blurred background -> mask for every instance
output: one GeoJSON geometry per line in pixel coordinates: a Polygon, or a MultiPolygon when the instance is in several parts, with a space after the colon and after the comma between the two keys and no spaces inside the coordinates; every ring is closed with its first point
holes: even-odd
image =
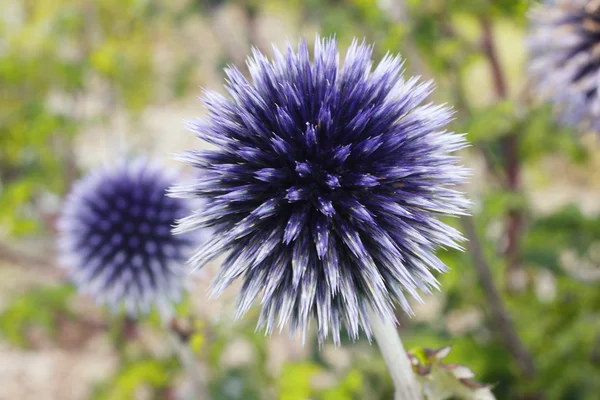
{"type": "Polygon", "coordinates": [[[354,36],[374,44],[376,60],[388,52],[404,54],[408,74],[436,79],[437,89],[431,101],[450,103],[457,110],[452,130],[467,133],[472,146],[461,155],[474,174],[467,190],[474,203],[473,217],[450,221],[468,237],[467,251],[439,253],[452,270],[439,278],[443,289],[418,306],[412,319],[400,314],[400,333],[408,348],[453,346],[448,361],[469,365],[479,381],[490,383],[498,399],[599,399],[600,387],[600,141],[594,133],[579,132],[556,125],[553,109],[537,100],[528,83],[526,68],[527,11],[533,2],[522,0],[81,0],[1,0],[0,5],[0,399],[362,399],[391,399],[393,388],[378,349],[365,339],[336,348],[329,341],[320,352],[312,333],[304,346],[285,332],[268,337],[254,330],[258,314],[256,306],[244,319],[233,321],[236,289],[231,287],[220,299],[208,301],[206,289],[219,263],[212,264],[194,278],[192,294],[179,306],[177,324],[167,333],[155,315],[139,322],[112,316],[88,298],[78,296],[55,261],[55,223],[63,198],[75,180],[91,168],[115,161],[126,148],[169,162],[172,153],[202,145],[186,128],[184,122],[205,113],[198,99],[202,87],[223,91],[223,67],[233,63],[246,73],[245,58],[253,45],[271,55],[271,42],[280,48],[304,35],[311,46],[316,33],[337,36],[342,55],[354,36]]]}

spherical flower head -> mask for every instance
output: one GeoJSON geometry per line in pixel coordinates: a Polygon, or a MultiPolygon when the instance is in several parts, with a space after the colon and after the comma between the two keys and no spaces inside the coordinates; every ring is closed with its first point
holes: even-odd
{"type": "Polygon", "coordinates": [[[527,41],[530,58],[528,69],[536,88],[541,96],[551,101],[557,109],[563,123],[585,129],[600,130],[600,100],[598,89],[600,82],[600,0],[556,0],[535,6],[530,12],[531,28],[527,41]]]}
{"type": "Polygon", "coordinates": [[[239,276],[244,281],[239,294],[238,315],[243,315],[262,291],[262,309],[259,326],[271,332],[275,326],[305,331],[311,318],[316,317],[320,342],[331,332],[337,344],[342,324],[354,339],[362,327],[369,336],[368,308],[392,320],[395,303],[410,313],[407,294],[419,299],[419,291],[429,292],[437,283],[432,271],[446,271],[446,266],[433,254],[439,246],[456,247],[461,234],[438,220],[439,216],[461,214],[469,202],[453,187],[464,181],[466,173],[451,153],[465,146],[464,136],[440,130],[452,119],[449,108],[422,103],[432,90],[432,84],[403,78],[400,58],[388,55],[372,70],[372,47],[354,41],[341,68],[335,39],[316,40],[312,62],[305,41],[300,42],[297,53],[290,45],[284,55],[275,48],[273,61],[256,50],[248,63],[252,81],[248,81],[235,67],[227,69],[229,99],[209,90],[204,97],[209,117],[189,124],[194,133],[217,148],[187,152],[180,157],[202,171],[203,177],[192,184],[173,188],[172,196],[208,198],[207,208],[182,220],[175,231],[184,232],[205,226],[215,226],[216,236],[190,258],[192,267],[200,267],[224,252],[229,251],[214,282],[212,294],[218,294],[239,276]]]}
{"type": "Polygon", "coordinates": [[[97,169],[77,182],[63,206],[59,224],[59,250],[62,263],[68,270],[71,278],[82,291],[95,297],[99,303],[108,305],[114,312],[123,307],[130,317],[146,313],[155,305],[163,317],[170,312],[172,304],[180,300],[184,286],[185,260],[189,255],[190,236],[173,236],[170,231],[176,220],[190,212],[187,201],[165,196],[166,189],[177,179],[175,174],[158,164],[140,158],[132,161],[123,161],[114,166],[97,169]]]}

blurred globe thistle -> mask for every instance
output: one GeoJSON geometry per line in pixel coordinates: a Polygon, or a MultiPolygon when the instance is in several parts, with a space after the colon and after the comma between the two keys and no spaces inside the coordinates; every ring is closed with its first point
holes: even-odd
{"type": "Polygon", "coordinates": [[[179,233],[214,225],[217,234],[189,260],[196,269],[228,250],[230,250],[213,284],[213,296],[222,292],[235,278],[244,277],[238,300],[238,317],[245,313],[259,293],[263,292],[260,326],[270,333],[277,324],[281,330],[289,321],[291,331],[305,330],[312,316],[316,317],[320,342],[331,332],[337,344],[342,323],[352,338],[357,338],[361,328],[371,335],[367,314],[370,307],[382,317],[394,320],[393,306],[398,302],[405,311],[410,312],[405,292],[419,299],[418,288],[426,293],[438,284],[430,270],[445,271],[447,267],[433,254],[438,246],[457,247],[461,234],[438,220],[439,216],[461,214],[469,203],[460,192],[450,187],[463,183],[467,173],[450,153],[465,147],[464,136],[440,130],[452,119],[448,107],[421,104],[432,90],[432,82],[419,83],[417,78],[403,80],[401,59],[387,55],[372,72],[372,47],[354,42],[349,49],[343,67],[339,67],[335,39],[316,40],[312,63],[306,42],[302,40],[296,53],[290,45],[284,55],[275,49],[272,62],[256,49],[248,64],[253,81],[249,83],[235,67],[227,68],[229,99],[209,90],[203,98],[209,112],[208,120],[191,122],[190,127],[198,137],[216,146],[216,149],[189,151],[179,158],[202,171],[203,177],[192,184],[174,187],[172,196],[208,199],[207,208],[180,220],[175,231],[179,233]]]}
{"type": "Polygon", "coordinates": [[[600,131],[600,100],[598,89],[600,82],[600,0],[556,0],[537,5],[530,11],[531,29],[527,41],[530,56],[529,71],[533,81],[541,96],[551,101],[555,106],[564,124],[600,131]]]}
{"type": "Polygon", "coordinates": [[[62,265],[68,268],[71,278],[82,291],[95,297],[99,303],[108,305],[115,312],[123,305],[130,316],[149,312],[154,304],[162,315],[167,315],[173,304],[181,299],[185,269],[183,264],[188,255],[185,250],[190,247],[190,236],[172,236],[171,229],[177,219],[190,212],[187,201],[165,196],[165,190],[177,179],[174,173],[165,171],[162,166],[140,158],[132,161],[121,161],[116,166],[97,169],[77,182],[64,204],[59,221],[59,249],[62,265]]]}

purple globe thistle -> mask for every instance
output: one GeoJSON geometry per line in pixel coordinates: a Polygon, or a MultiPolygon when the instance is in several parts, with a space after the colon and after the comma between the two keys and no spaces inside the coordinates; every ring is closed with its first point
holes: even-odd
{"type": "Polygon", "coordinates": [[[600,130],[600,97],[598,91],[600,80],[600,1],[580,0],[557,0],[535,6],[530,13],[531,31],[527,39],[527,44],[530,55],[529,71],[532,79],[541,96],[551,101],[565,124],[596,130],[600,130]]]}
{"type": "Polygon", "coordinates": [[[189,236],[173,236],[170,231],[176,220],[190,212],[187,201],[165,196],[166,189],[176,180],[175,174],[164,169],[161,165],[152,163],[140,158],[133,161],[121,161],[116,166],[97,169],[76,183],[63,206],[59,222],[59,251],[62,265],[68,268],[70,276],[74,282],[82,291],[95,297],[100,304],[107,304],[114,312],[123,306],[130,316],[147,313],[154,304],[162,315],[167,315],[172,304],[180,300],[184,284],[186,249],[190,248],[191,241],[189,236]]]}
{"type": "Polygon", "coordinates": [[[272,62],[256,49],[248,64],[252,79],[250,83],[234,66],[227,69],[229,99],[209,90],[203,98],[209,113],[207,119],[190,123],[190,129],[217,148],[189,151],[180,158],[202,171],[202,179],[172,189],[172,196],[209,199],[205,209],[180,220],[175,231],[181,233],[213,225],[217,235],[191,257],[189,264],[197,269],[224,252],[229,251],[213,284],[213,296],[220,293],[239,276],[243,281],[238,300],[238,317],[246,312],[259,293],[263,292],[260,327],[271,333],[276,324],[281,329],[289,322],[291,331],[305,330],[313,316],[317,319],[320,342],[331,332],[337,344],[342,324],[352,338],[357,338],[361,328],[370,336],[367,313],[370,307],[383,317],[393,319],[395,303],[410,313],[406,293],[419,299],[419,290],[427,293],[438,284],[432,272],[448,269],[434,254],[439,246],[459,247],[460,233],[438,220],[439,216],[462,214],[469,202],[453,187],[464,182],[466,172],[450,153],[465,147],[464,136],[440,130],[452,119],[448,107],[422,103],[432,90],[432,82],[419,83],[417,78],[403,80],[401,58],[387,55],[372,72],[372,47],[354,42],[348,50],[343,67],[339,66],[335,39],[316,40],[312,63],[306,42],[302,40],[296,53],[290,45],[284,55],[275,49],[272,62]]]}

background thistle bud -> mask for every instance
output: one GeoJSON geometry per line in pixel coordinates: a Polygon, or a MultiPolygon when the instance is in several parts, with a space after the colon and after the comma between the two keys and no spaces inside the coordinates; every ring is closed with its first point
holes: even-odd
{"type": "Polygon", "coordinates": [[[172,237],[170,230],[176,219],[189,212],[187,201],[165,197],[165,190],[174,182],[175,174],[168,172],[160,165],[141,159],[131,161],[123,161],[112,167],[103,168],[93,171],[76,183],[64,204],[59,222],[59,247],[62,263],[67,268],[72,279],[82,291],[95,297],[99,303],[106,304],[116,311],[122,304],[129,315],[148,312],[153,304],[164,314],[169,310],[172,303],[180,300],[183,286],[184,262],[189,242],[189,236],[172,237]]]}
{"type": "Polygon", "coordinates": [[[554,104],[562,119],[567,124],[595,130],[600,130],[600,98],[598,93],[600,64],[600,1],[576,0],[558,0],[538,5],[530,11],[531,30],[527,39],[527,43],[530,55],[529,71],[532,79],[541,96],[548,99],[554,104]]]}

